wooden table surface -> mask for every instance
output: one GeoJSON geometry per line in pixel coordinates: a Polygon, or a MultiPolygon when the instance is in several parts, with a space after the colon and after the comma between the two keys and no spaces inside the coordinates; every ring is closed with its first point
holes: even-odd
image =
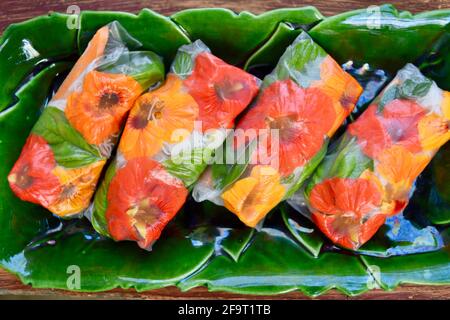
{"type": "MultiPolygon", "coordinates": [[[[382,1],[371,1],[341,0],[337,1],[323,0],[308,0],[304,1],[288,0],[266,0],[262,1],[246,0],[229,1],[223,0],[208,1],[202,0],[146,0],[136,1],[114,0],[79,0],[75,1],[53,0],[31,0],[27,1],[15,0],[0,0],[0,32],[11,23],[22,21],[38,15],[45,14],[50,11],[66,12],[68,6],[75,4],[83,10],[115,10],[136,13],[142,8],[150,8],[164,15],[168,15],[184,9],[200,7],[223,7],[231,9],[237,12],[245,10],[255,13],[261,13],[268,10],[285,7],[298,7],[308,5],[314,5],[326,16],[351,10],[388,2],[388,0],[382,1]]],[[[47,289],[34,289],[29,286],[24,285],[14,276],[0,269],[0,299],[8,299],[16,297],[27,298],[69,298],[80,299],[84,298],[95,299],[252,299],[308,299],[298,291],[276,296],[254,296],[240,295],[218,292],[210,293],[204,288],[196,288],[184,293],[173,287],[149,291],[144,293],[137,293],[132,290],[117,289],[101,293],[81,293],[47,289]]],[[[404,285],[391,292],[380,290],[374,290],[359,296],[350,298],[334,290],[320,297],[322,299],[450,299],[450,286],[424,286],[404,285]]],[[[431,10],[450,8],[450,0],[393,0],[389,1],[399,9],[410,11],[414,13],[431,10]]]]}

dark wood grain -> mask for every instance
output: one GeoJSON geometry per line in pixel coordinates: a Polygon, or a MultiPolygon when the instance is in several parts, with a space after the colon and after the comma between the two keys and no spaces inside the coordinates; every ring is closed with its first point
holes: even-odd
{"type": "MultiPolygon", "coordinates": [[[[181,292],[177,287],[170,287],[139,293],[133,290],[116,289],[100,293],[83,293],[68,291],[49,289],[35,289],[22,284],[15,276],[4,271],[0,270],[0,299],[6,295],[10,298],[18,297],[23,298],[43,299],[54,298],[58,299],[62,298],[79,299],[142,299],[155,300],[170,299],[174,300],[181,299],[231,299],[235,300],[248,299],[278,299],[282,300],[293,299],[300,300],[311,299],[299,292],[292,292],[275,296],[254,296],[234,294],[223,292],[208,292],[206,288],[201,287],[192,289],[187,292],[181,292]]],[[[420,286],[404,285],[393,291],[373,290],[361,295],[354,297],[348,297],[335,290],[331,290],[324,295],[320,296],[319,299],[333,300],[340,299],[370,300],[375,299],[403,299],[407,300],[412,299],[450,300],[450,286],[420,286]]]]}
{"type": "Polygon", "coordinates": [[[398,9],[410,11],[414,13],[431,10],[450,8],[450,0],[393,0],[389,1],[385,0],[378,1],[362,0],[341,0],[337,1],[327,0],[306,0],[302,1],[292,0],[262,0],[258,1],[248,0],[238,0],[234,1],[220,0],[207,1],[205,0],[146,0],[136,1],[114,0],[80,0],[76,1],[54,0],[30,0],[26,1],[14,0],[0,0],[0,32],[7,26],[12,23],[22,21],[38,15],[46,14],[48,11],[66,12],[69,5],[78,5],[81,10],[117,10],[135,13],[144,8],[150,8],[164,15],[168,15],[184,9],[202,7],[223,7],[231,9],[237,12],[245,10],[255,13],[261,13],[268,10],[284,7],[299,7],[309,5],[314,5],[326,16],[378,4],[389,2],[395,5],[398,9]]]}
{"type": "MultiPolygon", "coordinates": [[[[183,9],[203,7],[224,7],[239,12],[245,10],[258,14],[268,10],[285,7],[298,7],[308,5],[314,5],[326,16],[364,7],[374,4],[381,4],[387,1],[347,0],[334,1],[326,0],[308,0],[304,1],[288,0],[273,0],[261,1],[243,0],[233,1],[217,0],[213,1],[197,0],[147,0],[135,1],[113,0],[81,0],[75,1],[53,0],[34,0],[30,1],[12,0],[0,0],[0,33],[10,24],[26,20],[35,16],[45,14],[51,11],[66,12],[69,5],[77,4],[81,10],[117,10],[135,13],[144,8],[149,8],[167,16],[183,9]]],[[[117,289],[101,293],[82,293],[59,290],[45,289],[35,289],[23,284],[13,275],[0,269],[0,299],[17,297],[26,298],[62,298],[85,299],[253,299],[309,299],[298,291],[276,296],[256,296],[240,295],[221,292],[210,293],[204,288],[196,288],[184,293],[175,287],[171,287],[140,293],[130,290],[117,289]]],[[[450,299],[450,286],[424,286],[404,285],[391,292],[380,290],[374,290],[356,297],[348,297],[334,290],[320,297],[322,299],[450,299]]],[[[450,8],[450,0],[404,0],[400,1],[390,0],[398,9],[410,11],[414,13],[431,10],[450,8]]]]}

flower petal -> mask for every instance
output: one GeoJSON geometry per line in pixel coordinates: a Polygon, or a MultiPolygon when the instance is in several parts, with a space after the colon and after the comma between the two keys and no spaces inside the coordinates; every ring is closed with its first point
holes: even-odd
{"type": "Polygon", "coordinates": [[[194,128],[194,123],[198,116],[198,106],[194,99],[187,93],[183,90],[181,79],[173,75],[169,75],[164,85],[152,92],[146,93],[138,99],[130,113],[119,147],[122,154],[128,159],[144,156],[153,156],[159,152],[164,142],[169,143],[181,142],[175,139],[178,132],[191,133],[194,128]]]}
{"type": "Polygon", "coordinates": [[[364,153],[371,158],[375,158],[378,153],[387,148],[392,144],[391,139],[381,120],[377,114],[377,105],[371,105],[355,122],[349,125],[348,132],[352,135],[357,137],[358,143],[361,147],[364,153]]]}
{"type": "Polygon", "coordinates": [[[199,105],[199,120],[202,121],[202,130],[205,131],[210,129],[225,128],[231,128],[234,122],[234,118],[243,111],[256,95],[258,91],[258,85],[255,77],[239,68],[230,65],[224,62],[220,59],[207,52],[202,52],[196,56],[194,69],[192,74],[183,82],[189,92],[199,105]]]}
{"type": "Polygon", "coordinates": [[[313,213],[312,218],[321,231],[335,243],[347,248],[356,249],[372,237],[372,236],[384,222],[385,216],[380,210],[382,197],[379,187],[371,181],[366,179],[336,178],[330,178],[314,186],[310,195],[309,202],[313,213]]]}
{"type": "Polygon", "coordinates": [[[224,201],[225,207],[238,216],[242,222],[251,227],[255,227],[262,218],[280,202],[283,198],[286,190],[280,183],[280,174],[270,166],[255,166],[251,171],[250,176],[239,180],[230,188],[221,195],[224,201]]]}
{"type": "Polygon", "coordinates": [[[110,234],[116,240],[130,240],[137,241],[142,248],[149,248],[153,242],[157,240],[167,223],[173,218],[184,203],[189,192],[180,180],[172,176],[157,162],[148,158],[136,158],[128,161],[124,167],[118,169],[109,187],[107,199],[108,203],[106,217],[110,234]]]}
{"type": "Polygon", "coordinates": [[[47,208],[53,213],[62,217],[80,213],[88,207],[95,190],[96,185],[106,161],[102,160],[81,168],[69,169],[59,166],[56,167],[52,172],[58,179],[61,186],[61,190],[56,201],[47,208]]]}
{"type": "Polygon", "coordinates": [[[20,199],[42,205],[47,208],[56,201],[60,191],[60,185],[57,178],[51,173],[56,164],[52,150],[43,137],[31,134],[28,138],[19,158],[14,165],[8,177],[8,181],[10,186],[13,191],[20,199]]]}
{"type": "Polygon", "coordinates": [[[70,72],[58,90],[54,95],[53,100],[57,100],[67,98],[71,90],[71,86],[78,80],[80,76],[87,68],[90,64],[98,58],[103,55],[105,47],[109,37],[109,30],[108,26],[104,26],[97,31],[94,36],[90,41],[87,47],[70,72]]]}
{"type": "Polygon", "coordinates": [[[131,108],[134,102],[141,93],[142,89],[139,83],[131,77],[121,74],[112,74],[95,71],[91,71],[86,75],[81,92],[73,92],[68,99],[65,114],[71,125],[81,133],[88,143],[98,145],[115,135],[119,134],[121,124],[126,114],[131,108]]]}
{"type": "Polygon", "coordinates": [[[312,82],[312,87],[316,87],[319,88],[328,95],[332,99],[336,114],[336,120],[327,135],[331,137],[342,124],[345,119],[351,112],[354,108],[363,90],[361,86],[351,75],[344,71],[341,67],[331,56],[327,56],[323,61],[320,68],[320,76],[321,80],[312,82]]]}
{"type": "Polygon", "coordinates": [[[418,131],[418,122],[425,116],[426,110],[413,101],[396,99],[386,104],[381,115],[383,125],[386,130],[389,133],[392,143],[398,145],[403,145],[412,152],[420,152],[421,150],[418,131]]]}
{"type": "Polygon", "coordinates": [[[445,119],[445,118],[432,113],[424,117],[419,121],[418,126],[420,141],[423,150],[435,152],[442,146],[450,139],[450,130],[449,126],[450,120],[445,119]]]}
{"type": "Polygon", "coordinates": [[[279,141],[273,141],[269,139],[266,150],[259,148],[260,159],[267,155],[279,157],[279,170],[283,177],[293,173],[295,169],[301,166],[314,157],[321,148],[327,134],[332,127],[336,118],[336,113],[331,98],[318,88],[311,88],[303,89],[291,80],[276,81],[265,89],[254,107],[246,113],[236,128],[244,131],[259,129],[277,130],[279,141]],[[273,150],[273,143],[277,144],[273,150]]]}

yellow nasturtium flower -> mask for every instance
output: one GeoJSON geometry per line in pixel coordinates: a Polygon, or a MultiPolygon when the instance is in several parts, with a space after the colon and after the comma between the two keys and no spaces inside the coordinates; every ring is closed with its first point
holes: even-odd
{"type": "Polygon", "coordinates": [[[443,98],[441,107],[445,118],[446,118],[446,120],[450,121],[450,92],[448,91],[444,91],[443,94],[443,98]]]}
{"type": "Polygon", "coordinates": [[[269,166],[257,165],[252,169],[249,177],[241,179],[234,183],[233,186],[222,194],[222,198],[226,208],[238,216],[240,220],[248,226],[255,227],[262,218],[275,206],[283,199],[286,191],[284,186],[280,182],[280,174],[273,168],[269,166]]]}
{"type": "Polygon", "coordinates": [[[404,209],[408,202],[410,191],[415,180],[428,164],[432,160],[430,156],[424,153],[413,153],[403,146],[393,146],[393,147],[383,150],[378,156],[375,163],[375,173],[382,179],[385,193],[384,200],[388,202],[394,202],[394,208],[392,213],[394,214],[404,209]]]}
{"type": "Polygon", "coordinates": [[[85,167],[70,169],[58,166],[53,170],[53,174],[58,178],[62,188],[57,200],[48,209],[55,214],[62,217],[79,213],[88,207],[92,196],[95,190],[96,184],[102,169],[106,161],[102,160],[85,167]]]}
{"type": "Polygon", "coordinates": [[[450,120],[445,119],[445,118],[434,113],[425,116],[419,121],[418,126],[419,136],[422,148],[427,151],[436,151],[450,139],[450,133],[449,124],[450,120]]]}

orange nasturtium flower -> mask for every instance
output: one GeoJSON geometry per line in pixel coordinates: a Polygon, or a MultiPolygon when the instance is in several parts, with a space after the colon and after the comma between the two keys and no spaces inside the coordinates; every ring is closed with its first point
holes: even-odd
{"type": "Polygon", "coordinates": [[[169,221],[175,216],[186,200],[188,192],[181,180],[169,174],[160,163],[148,158],[135,158],[127,162],[125,166],[119,169],[111,182],[108,193],[108,205],[106,213],[106,218],[108,222],[108,230],[114,240],[130,240],[137,241],[140,247],[148,249],[159,237],[162,231],[169,221]]]}
{"type": "Polygon", "coordinates": [[[350,249],[357,249],[374,235],[380,226],[384,224],[386,216],[380,210],[382,196],[378,187],[375,183],[367,179],[337,178],[330,178],[314,186],[311,192],[309,201],[312,208],[312,219],[322,232],[335,243],[350,249]]]}
{"type": "Polygon", "coordinates": [[[248,226],[255,227],[260,220],[275,206],[282,200],[285,194],[285,187],[280,184],[280,175],[275,169],[270,166],[262,166],[258,165],[252,168],[250,176],[239,180],[233,184],[231,188],[224,192],[222,196],[226,208],[238,216],[239,219],[248,226]]]}
{"type": "Polygon", "coordinates": [[[128,159],[139,157],[149,157],[153,156],[159,152],[164,142],[169,143],[176,143],[180,142],[180,135],[176,134],[177,131],[191,133],[194,128],[194,123],[198,115],[198,105],[190,95],[184,90],[182,81],[179,77],[169,74],[165,83],[162,87],[141,96],[136,102],[128,118],[126,126],[119,145],[120,152],[128,159]]]}
{"type": "Polygon", "coordinates": [[[96,186],[97,180],[106,161],[102,160],[87,166],[79,168],[69,169],[59,166],[56,167],[52,172],[59,180],[61,186],[61,190],[56,201],[47,208],[55,214],[62,217],[79,213],[88,207],[96,186]]]}
{"type": "Polygon", "coordinates": [[[141,85],[131,77],[123,74],[116,74],[91,71],[86,76],[81,91],[72,93],[68,99],[65,114],[72,126],[81,133],[88,143],[97,145],[101,144],[113,136],[118,134],[120,130],[120,126],[125,115],[131,108],[133,104],[142,91],[141,85]]]}
{"type": "Polygon", "coordinates": [[[74,83],[89,66],[90,64],[104,54],[104,51],[109,38],[109,26],[105,26],[100,28],[89,42],[87,47],[72,69],[63,82],[55,94],[53,100],[63,99],[67,97],[70,93],[71,87],[74,83]]]}
{"type": "Polygon", "coordinates": [[[431,160],[430,156],[424,153],[415,154],[410,151],[404,146],[394,146],[381,152],[378,156],[375,162],[375,173],[385,180],[384,185],[385,196],[384,197],[387,202],[394,202],[394,208],[392,214],[396,214],[405,208],[408,202],[410,191],[415,180],[431,160]]]}
{"type": "Polygon", "coordinates": [[[8,176],[8,180],[11,188],[18,197],[23,200],[39,204],[47,207],[53,203],[57,198],[60,192],[60,185],[57,177],[52,174],[52,170],[55,168],[56,164],[52,150],[45,140],[45,139],[32,133],[28,138],[20,156],[8,176]]]}
{"type": "MultiPolygon", "coordinates": [[[[335,121],[336,115],[331,98],[318,88],[300,88],[293,80],[276,81],[264,90],[256,105],[246,113],[239,123],[238,128],[243,130],[254,129],[277,129],[279,138],[279,172],[283,177],[292,174],[295,169],[306,164],[321,148],[327,134],[335,121]]],[[[270,138],[267,144],[267,154],[270,155],[271,143],[270,138]]]]}
{"type": "Polygon", "coordinates": [[[443,93],[443,97],[441,105],[442,112],[445,118],[449,121],[450,121],[450,92],[448,91],[444,91],[443,93]]]}
{"type": "Polygon", "coordinates": [[[195,99],[199,106],[199,120],[202,121],[202,130],[205,131],[210,129],[225,128],[229,128],[233,127],[235,117],[249,104],[258,92],[258,85],[255,77],[236,67],[229,65],[213,55],[207,52],[202,52],[196,56],[194,69],[191,75],[186,79],[184,83],[189,93],[195,99]]]}
{"type": "Polygon", "coordinates": [[[363,90],[361,86],[353,77],[342,69],[339,65],[331,56],[327,56],[323,61],[320,67],[320,76],[321,80],[312,82],[312,87],[317,87],[321,89],[332,98],[336,114],[336,118],[334,124],[327,134],[331,137],[349,114],[350,114],[358,100],[363,90]]]}

